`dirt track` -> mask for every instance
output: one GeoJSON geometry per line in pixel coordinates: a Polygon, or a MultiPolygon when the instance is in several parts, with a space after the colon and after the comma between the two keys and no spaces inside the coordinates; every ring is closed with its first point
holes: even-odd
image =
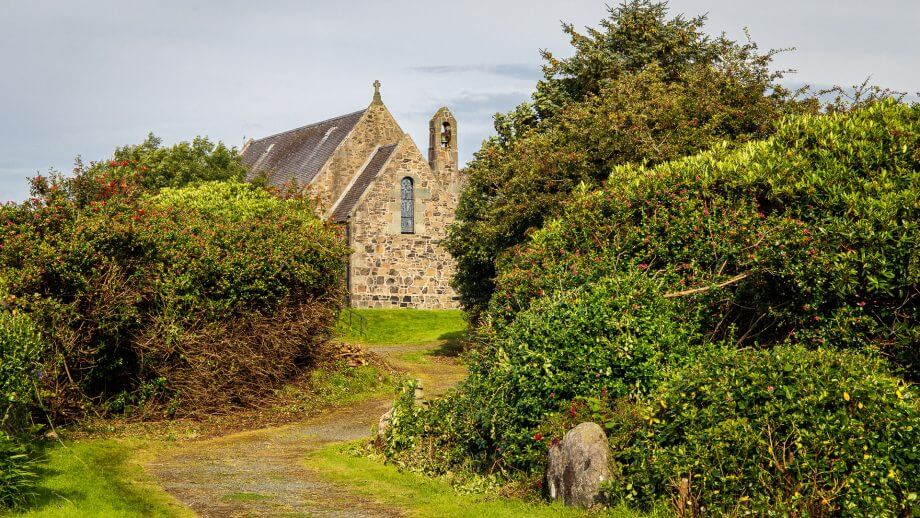
{"type": "MultiPolygon", "coordinates": [[[[326,414],[293,425],[243,432],[213,439],[191,442],[165,452],[147,466],[164,489],[202,516],[268,516],[291,515],[324,516],[400,516],[402,511],[353,495],[348,488],[321,481],[304,461],[308,453],[331,443],[358,439],[369,435],[380,417],[390,407],[391,399],[376,399],[345,408],[335,409],[326,414]]],[[[440,344],[379,347],[372,349],[390,363],[422,380],[428,397],[439,394],[464,377],[464,367],[455,364],[431,361],[424,353],[438,350],[440,344]]]]}

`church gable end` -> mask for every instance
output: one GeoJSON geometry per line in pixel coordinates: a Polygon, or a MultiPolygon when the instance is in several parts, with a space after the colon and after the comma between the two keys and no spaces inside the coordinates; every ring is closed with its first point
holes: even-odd
{"type": "Polygon", "coordinates": [[[431,122],[429,157],[424,157],[409,135],[404,133],[381,99],[377,81],[373,101],[366,109],[247,143],[243,150],[243,162],[249,169],[248,180],[265,173],[269,185],[281,187],[292,184],[303,187],[317,202],[317,211],[344,226],[353,252],[349,260],[348,276],[350,303],[357,307],[457,308],[458,300],[449,283],[454,271],[454,261],[441,246],[456,209],[458,178],[456,121],[445,107],[438,110],[431,122]]]}
{"type": "Polygon", "coordinates": [[[350,244],[353,250],[349,272],[351,303],[357,307],[404,307],[449,308],[457,307],[456,295],[449,284],[454,268],[452,257],[440,246],[453,219],[456,197],[432,171],[425,158],[406,134],[395,149],[383,169],[372,181],[354,209],[348,223],[350,244]],[[407,209],[411,223],[406,225],[407,209]]]}
{"type": "Polygon", "coordinates": [[[377,95],[374,100],[364,112],[360,119],[351,130],[348,136],[334,152],[323,169],[319,172],[309,188],[311,195],[316,199],[321,211],[330,216],[333,204],[343,193],[378,147],[394,144],[399,141],[404,133],[392,115],[377,95]]]}

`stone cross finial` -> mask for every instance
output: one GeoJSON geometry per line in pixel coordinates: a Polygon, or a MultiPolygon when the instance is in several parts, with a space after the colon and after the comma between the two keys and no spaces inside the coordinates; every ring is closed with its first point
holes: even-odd
{"type": "Polygon", "coordinates": [[[373,84],[374,88],[374,101],[377,102],[382,102],[380,92],[380,88],[381,84],[379,80],[375,80],[373,84]]]}

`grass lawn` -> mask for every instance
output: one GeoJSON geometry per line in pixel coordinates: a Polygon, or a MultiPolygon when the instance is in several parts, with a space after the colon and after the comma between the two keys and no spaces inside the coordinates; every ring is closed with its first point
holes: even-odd
{"type": "Polygon", "coordinates": [[[371,345],[410,344],[429,343],[441,340],[457,340],[463,335],[467,326],[464,314],[461,310],[372,309],[350,309],[343,312],[337,326],[337,333],[342,340],[353,343],[371,345]]]}
{"type": "Polygon", "coordinates": [[[139,452],[150,451],[150,444],[137,440],[100,440],[81,441],[63,446],[58,444],[46,450],[47,462],[37,490],[38,495],[34,504],[19,516],[36,517],[96,517],[175,516],[194,516],[170,496],[157,487],[139,465],[139,452]]]}
{"type": "MultiPolygon", "coordinates": [[[[457,492],[446,482],[399,470],[366,458],[355,457],[347,452],[347,446],[329,445],[306,458],[306,466],[318,471],[320,477],[329,481],[346,485],[351,491],[376,501],[403,509],[408,516],[437,518],[446,517],[555,517],[595,516],[632,518],[640,516],[627,509],[619,508],[588,512],[565,507],[557,503],[552,505],[479,494],[462,494],[457,492]]],[[[668,516],[666,509],[655,516],[668,516]]]]}

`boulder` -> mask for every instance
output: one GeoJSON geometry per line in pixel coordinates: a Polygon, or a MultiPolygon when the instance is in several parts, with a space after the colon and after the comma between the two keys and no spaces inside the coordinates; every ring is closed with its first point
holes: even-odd
{"type": "Polygon", "coordinates": [[[391,426],[394,413],[394,408],[392,408],[381,416],[378,422],[377,429],[377,437],[384,437],[391,426]]]}
{"type": "Polygon", "coordinates": [[[424,391],[423,384],[421,379],[417,379],[415,387],[414,396],[416,402],[420,402],[424,400],[424,391]]]}
{"type": "Polygon", "coordinates": [[[601,483],[609,479],[609,447],[606,435],[598,424],[585,422],[580,424],[567,432],[561,442],[552,443],[549,450],[546,477],[546,485],[550,498],[554,500],[562,499],[567,506],[592,507],[600,501],[599,490],[601,483]]]}
{"type": "MultiPolygon", "coordinates": [[[[386,413],[381,416],[378,422],[376,433],[378,437],[383,437],[391,427],[392,421],[394,414],[395,408],[391,408],[386,413]]],[[[424,402],[424,392],[423,385],[421,380],[416,380],[416,383],[413,396],[416,404],[420,404],[424,402]]]]}

